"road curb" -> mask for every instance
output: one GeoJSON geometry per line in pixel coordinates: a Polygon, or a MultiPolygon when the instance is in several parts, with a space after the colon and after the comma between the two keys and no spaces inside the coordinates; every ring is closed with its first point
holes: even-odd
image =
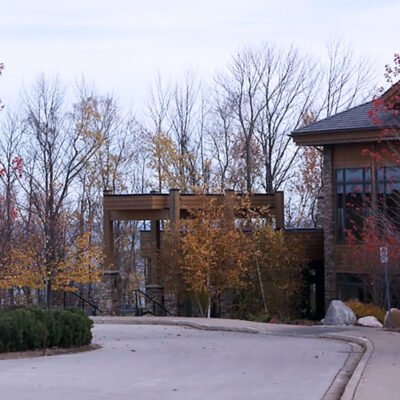
{"type": "Polygon", "coordinates": [[[164,320],[158,319],[146,318],[134,320],[130,319],[124,319],[124,317],[112,317],[113,319],[98,317],[92,318],[95,324],[121,324],[144,325],[180,326],[185,327],[201,330],[210,331],[236,332],[257,334],[266,332],[255,328],[247,327],[230,327],[219,325],[212,326],[193,321],[187,321],[179,319],[176,320],[172,319],[168,319],[164,320]]]}
{"type": "Polygon", "coordinates": [[[355,396],[356,392],[364,371],[366,367],[374,349],[373,343],[368,339],[364,337],[360,337],[344,335],[334,334],[329,334],[321,336],[322,338],[333,339],[359,344],[364,350],[364,352],[361,358],[357,363],[352,373],[350,378],[345,386],[344,391],[339,400],[353,400],[355,396]]]}

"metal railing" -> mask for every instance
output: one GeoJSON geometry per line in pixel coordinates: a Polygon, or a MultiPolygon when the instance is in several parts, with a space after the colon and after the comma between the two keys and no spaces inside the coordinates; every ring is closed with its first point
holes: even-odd
{"type": "Polygon", "coordinates": [[[141,316],[145,314],[159,315],[161,314],[165,316],[172,316],[171,312],[165,308],[165,306],[160,303],[143,291],[139,289],[133,290],[134,298],[134,312],[136,316],[141,316]],[[150,303],[150,306],[146,306],[142,303],[150,303]],[[159,313],[156,311],[160,311],[159,313]]]}
{"type": "MultiPolygon", "coordinates": [[[[92,301],[75,292],[70,292],[68,293],[76,297],[80,300],[81,300],[81,307],[84,312],[85,310],[85,305],[87,305],[93,308],[93,315],[96,315],[97,312],[102,313],[104,312],[99,308],[97,304],[96,304],[92,301]]],[[[64,300],[64,302],[64,309],[66,305],[64,300]]],[[[64,291],[64,295],[65,297],[65,293],[64,291]]]]}

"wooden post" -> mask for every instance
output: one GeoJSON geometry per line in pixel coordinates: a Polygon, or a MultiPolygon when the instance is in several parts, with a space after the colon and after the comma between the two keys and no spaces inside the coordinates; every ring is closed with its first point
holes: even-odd
{"type": "Polygon", "coordinates": [[[171,225],[171,228],[174,228],[175,224],[180,221],[180,193],[179,189],[170,189],[169,194],[169,217],[171,225]]]}
{"type": "Polygon", "coordinates": [[[105,259],[104,270],[112,270],[115,268],[114,263],[114,241],[113,226],[113,222],[111,219],[110,211],[104,209],[104,217],[103,215],[104,223],[104,228],[103,243],[105,255],[105,259]]]}
{"type": "Polygon", "coordinates": [[[284,193],[282,192],[275,192],[274,197],[275,213],[276,225],[276,229],[284,229],[285,225],[284,224],[284,193]]]}
{"type": "Polygon", "coordinates": [[[157,265],[160,248],[160,220],[151,220],[150,242],[151,244],[151,262],[150,269],[149,284],[159,284],[158,280],[157,265]]]}
{"type": "Polygon", "coordinates": [[[235,194],[234,190],[227,190],[225,191],[224,202],[224,219],[225,229],[229,230],[234,228],[235,212],[235,194]]]}

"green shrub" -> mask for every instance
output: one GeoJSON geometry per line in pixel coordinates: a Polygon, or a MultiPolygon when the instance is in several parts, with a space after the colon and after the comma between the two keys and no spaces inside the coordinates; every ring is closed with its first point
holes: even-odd
{"type": "Polygon", "coordinates": [[[45,311],[38,309],[25,309],[21,310],[10,310],[0,311],[0,352],[19,351],[38,349],[49,347],[65,347],[80,346],[90,344],[92,337],[91,330],[93,322],[83,312],[74,310],[57,311],[45,311]]]}
{"type": "Polygon", "coordinates": [[[379,321],[383,323],[385,315],[385,310],[378,306],[371,303],[363,303],[358,300],[350,300],[346,302],[347,306],[352,309],[358,319],[367,316],[375,316],[379,321]]]}

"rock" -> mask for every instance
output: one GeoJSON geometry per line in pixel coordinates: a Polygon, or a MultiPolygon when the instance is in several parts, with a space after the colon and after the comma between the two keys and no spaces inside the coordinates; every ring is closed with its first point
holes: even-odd
{"type": "Polygon", "coordinates": [[[400,310],[396,308],[392,308],[391,311],[391,320],[389,323],[389,314],[387,311],[384,320],[384,327],[387,328],[400,329],[400,310]]]}
{"type": "Polygon", "coordinates": [[[372,316],[367,316],[360,318],[357,320],[357,324],[362,326],[369,327],[377,327],[382,328],[383,326],[382,324],[376,317],[372,316]]]}
{"type": "Polygon", "coordinates": [[[324,319],[324,325],[354,325],[357,319],[353,311],[340,300],[333,300],[330,304],[324,319]]]}

